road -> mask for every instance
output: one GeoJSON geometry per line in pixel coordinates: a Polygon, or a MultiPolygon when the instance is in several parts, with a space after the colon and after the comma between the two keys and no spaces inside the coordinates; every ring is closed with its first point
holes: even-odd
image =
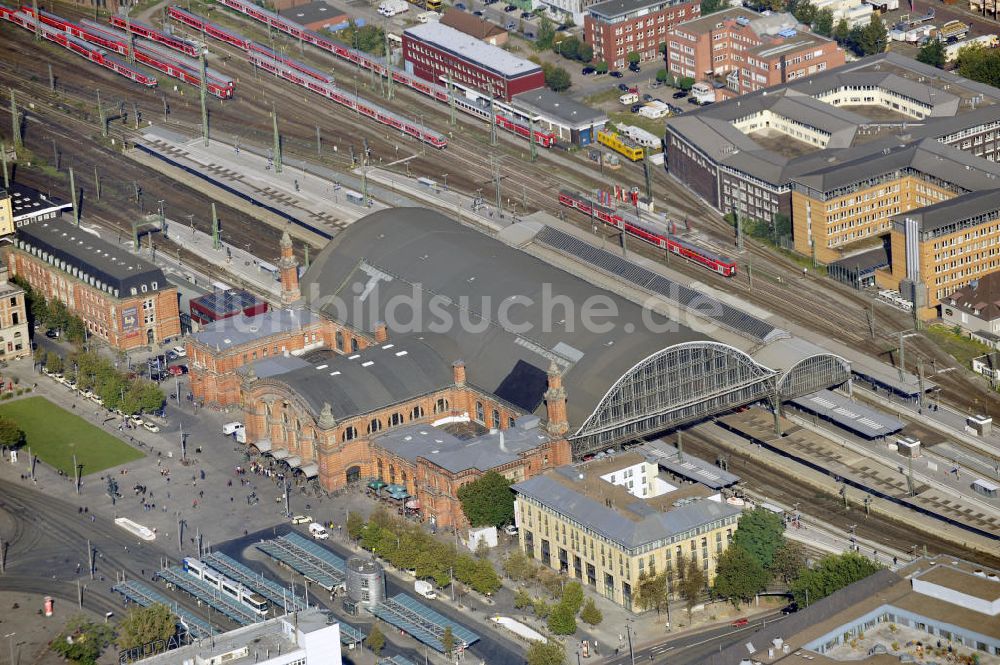
{"type": "MultiPolygon", "coordinates": [[[[758,617],[742,628],[735,628],[730,625],[725,625],[672,639],[668,638],[657,642],[634,646],[634,662],[639,664],[650,663],[670,663],[670,665],[685,665],[699,663],[707,654],[726,648],[734,643],[744,640],[755,631],[765,625],[784,618],[780,611],[758,617]]],[[[630,655],[627,644],[619,650],[619,654],[602,661],[608,665],[632,665],[633,659],[630,655]]]]}

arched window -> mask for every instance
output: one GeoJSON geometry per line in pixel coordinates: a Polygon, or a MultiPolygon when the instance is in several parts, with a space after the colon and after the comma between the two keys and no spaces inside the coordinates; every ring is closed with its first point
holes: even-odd
{"type": "Polygon", "coordinates": [[[512,417],[508,417],[508,428],[514,428],[515,426],[515,419],[512,417]]]}
{"type": "Polygon", "coordinates": [[[370,422],[367,429],[368,433],[370,434],[379,432],[382,428],[382,422],[377,418],[373,418],[370,422]]]}
{"type": "Polygon", "coordinates": [[[357,438],[357,432],[356,427],[350,426],[345,429],[343,438],[346,442],[357,438]]]}
{"type": "Polygon", "coordinates": [[[401,470],[401,484],[405,487],[407,484],[407,475],[405,471],[406,470],[401,470]]]}
{"type": "Polygon", "coordinates": [[[496,429],[500,429],[501,425],[501,418],[500,413],[497,409],[493,409],[492,414],[492,428],[496,429]]]}
{"type": "Polygon", "coordinates": [[[377,476],[379,480],[382,480],[384,475],[383,470],[383,463],[381,459],[377,459],[377,476]]]}
{"type": "Polygon", "coordinates": [[[335,334],[335,342],[336,350],[343,351],[344,347],[344,339],[342,331],[337,330],[335,334]]]}
{"type": "Polygon", "coordinates": [[[434,409],[434,413],[437,414],[443,413],[449,410],[449,406],[448,401],[444,398],[440,398],[436,401],[434,409]]]}
{"type": "Polygon", "coordinates": [[[286,426],[289,422],[289,417],[287,413],[288,412],[283,412],[282,415],[282,421],[286,426]]]}
{"type": "Polygon", "coordinates": [[[415,420],[424,417],[424,411],[423,409],[419,404],[412,409],[410,417],[411,420],[415,420]]]}
{"type": "Polygon", "coordinates": [[[272,409],[270,404],[266,403],[265,403],[264,407],[265,415],[269,419],[272,415],[272,409]]]}
{"type": "Polygon", "coordinates": [[[477,401],[475,407],[475,418],[477,422],[483,423],[485,422],[484,407],[482,402],[477,401]]]}
{"type": "Polygon", "coordinates": [[[359,349],[359,347],[358,342],[356,338],[351,338],[351,351],[352,353],[356,353],[359,349]]]}
{"type": "Polygon", "coordinates": [[[402,414],[398,413],[393,413],[390,417],[389,422],[389,426],[392,427],[397,426],[403,424],[404,420],[402,414]]]}
{"type": "Polygon", "coordinates": [[[391,484],[395,484],[395,471],[394,467],[391,463],[389,466],[389,483],[391,484]]]}

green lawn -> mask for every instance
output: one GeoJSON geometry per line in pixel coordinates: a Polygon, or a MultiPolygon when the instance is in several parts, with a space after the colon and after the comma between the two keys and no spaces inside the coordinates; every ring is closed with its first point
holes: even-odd
{"type": "Polygon", "coordinates": [[[951,355],[966,368],[971,368],[973,358],[990,352],[990,348],[943,325],[929,325],[925,330],[925,334],[935,342],[946,352],[951,355]]]}
{"type": "Polygon", "coordinates": [[[82,465],[82,475],[90,474],[144,457],[142,453],[43,397],[29,397],[0,405],[0,416],[9,417],[17,422],[26,435],[26,443],[40,460],[68,474],[73,474],[73,455],[76,454],[78,463],[82,465]]]}

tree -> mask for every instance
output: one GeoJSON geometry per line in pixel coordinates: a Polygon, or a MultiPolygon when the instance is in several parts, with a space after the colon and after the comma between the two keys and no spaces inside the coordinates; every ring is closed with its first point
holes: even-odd
{"type": "Polygon", "coordinates": [[[848,552],[841,554],[824,557],[814,569],[804,569],[790,587],[795,601],[800,607],[804,607],[880,570],[881,566],[855,552],[848,552]]]}
{"type": "Polygon", "coordinates": [[[580,46],[580,40],[574,36],[569,36],[558,43],[557,48],[559,53],[565,58],[573,60],[573,59],[577,59],[580,46]]]}
{"type": "Polygon", "coordinates": [[[514,598],[514,607],[517,609],[524,609],[533,605],[533,600],[529,592],[523,588],[518,588],[515,593],[514,598]]]}
{"type": "Polygon", "coordinates": [[[1000,87],[1000,50],[987,48],[981,45],[976,45],[963,48],[959,51],[956,62],[958,73],[969,79],[996,87],[1000,87]]]}
{"type": "Polygon", "coordinates": [[[385,644],[385,637],[378,623],[375,623],[365,641],[366,644],[376,657],[377,659],[385,644]]]}
{"type": "Polygon", "coordinates": [[[451,626],[446,626],[441,639],[441,643],[447,657],[451,657],[453,651],[455,646],[455,638],[451,626]]]}
{"type": "Polygon", "coordinates": [[[718,559],[714,589],[718,595],[728,598],[738,610],[741,602],[748,602],[761,590],[766,586],[768,575],[761,565],[753,556],[740,546],[733,544],[728,547],[718,559]]]}
{"type": "Polygon", "coordinates": [[[514,495],[510,488],[511,481],[495,471],[487,471],[479,479],[461,486],[458,490],[457,495],[465,515],[473,527],[488,526],[501,526],[512,522],[514,515],[514,495]]]}
{"type": "Polygon", "coordinates": [[[832,11],[826,8],[817,12],[813,21],[812,26],[813,31],[821,36],[830,37],[833,32],[833,27],[834,19],[832,11]]]}
{"type": "Polygon", "coordinates": [[[477,592],[484,595],[490,595],[498,590],[503,585],[492,564],[488,559],[479,559],[475,564],[471,577],[462,581],[468,584],[477,592]]]}
{"type": "Polygon", "coordinates": [[[640,55],[636,52],[629,52],[627,55],[627,61],[631,64],[638,64],[641,59],[640,55]]]}
{"type": "Polygon", "coordinates": [[[565,661],[565,651],[562,645],[554,640],[549,640],[545,642],[532,641],[527,651],[527,665],[564,665],[565,661]]]}
{"type": "Polygon", "coordinates": [[[346,528],[349,537],[353,540],[357,540],[361,538],[365,526],[365,522],[359,512],[349,512],[347,517],[346,528]]]}
{"type": "Polygon", "coordinates": [[[63,357],[56,352],[50,351],[45,354],[45,366],[51,373],[62,373],[64,368],[63,357]]]}
{"type": "Polygon", "coordinates": [[[945,53],[944,44],[940,41],[936,39],[930,39],[919,49],[916,58],[917,61],[939,68],[943,67],[945,63],[945,53]]]}
{"type": "Polygon", "coordinates": [[[77,615],[70,618],[62,632],[54,638],[49,646],[53,651],[67,659],[83,665],[95,665],[103,650],[114,640],[114,632],[109,625],[96,623],[89,620],[83,615],[77,615]]]}
{"type": "Polygon", "coordinates": [[[670,77],[670,75],[666,69],[661,69],[656,72],[656,80],[661,83],[667,82],[670,77]]]}
{"type": "Polygon", "coordinates": [[[540,598],[533,599],[532,608],[533,612],[538,618],[543,619],[547,618],[551,613],[552,609],[553,609],[551,605],[540,598]]]}
{"type": "Polygon", "coordinates": [[[377,55],[384,55],[385,39],[385,35],[383,29],[374,24],[369,24],[359,27],[352,19],[346,28],[343,29],[341,36],[344,41],[360,50],[377,55]]]}
{"type": "Polygon", "coordinates": [[[678,589],[680,596],[684,599],[686,608],[688,612],[689,622],[694,607],[697,603],[701,596],[706,583],[705,574],[693,555],[688,562],[687,566],[681,568],[681,577],[678,589]]]}
{"type": "Polygon", "coordinates": [[[739,546],[755,558],[763,569],[770,568],[774,553],[783,542],[784,524],[781,516],[764,508],[759,508],[743,513],[738,522],[738,527],[733,535],[732,545],[739,546]]]}
{"type": "Polygon", "coordinates": [[[781,546],[776,550],[769,571],[771,575],[787,584],[796,578],[805,564],[805,549],[800,543],[785,539],[781,546]]]}
{"type": "Polygon", "coordinates": [[[147,607],[132,609],[118,625],[118,635],[117,642],[119,649],[124,650],[143,645],[158,640],[167,640],[176,633],[176,622],[172,612],[167,606],[160,603],[155,603],[147,607]]]}
{"type": "Polygon", "coordinates": [[[656,575],[641,574],[638,581],[636,602],[643,610],[656,609],[658,615],[667,604],[669,597],[669,588],[667,576],[664,572],[656,575]]]}
{"type": "Polygon", "coordinates": [[[504,562],[504,571],[509,578],[515,581],[522,581],[534,577],[535,573],[535,566],[533,563],[522,550],[516,548],[507,558],[504,562]]]}
{"type": "Polygon", "coordinates": [[[703,0],[701,3],[701,16],[703,16],[717,12],[730,6],[726,0],[703,0]]]}
{"type": "Polygon", "coordinates": [[[556,92],[561,92],[566,90],[570,87],[572,83],[570,75],[564,68],[556,66],[551,66],[547,69],[543,68],[545,76],[545,82],[547,87],[556,92]]]}
{"type": "Polygon", "coordinates": [[[603,60],[599,60],[594,66],[597,74],[607,74],[609,70],[609,67],[607,62],[603,60]]]}
{"type": "Polygon", "coordinates": [[[575,618],[575,613],[569,605],[564,602],[559,602],[552,610],[548,617],[547,624],[549,631],[556,635],[571,635],[575,633],[577,629],[575,618]]]}
{"type": "Polygon", "coordinates": [[[25,435],[15,420],[4,417],[0,417],[0,446],[7,448],[16,448],[22,445],[25,439],[25,435]]]}
{"type": "Polygon", "coordinates": [[[685,91],[690,91],[695,83],[695,79],[688,77],[683,77],[678,80],[677,85],[678,88],[685,91]]]}
{"type": "Polygon", "coordinates": [[[580,582],[576,581],[570,581],[564,585],[560,602],[568,607],[574,616],[579,612],[584,601],[584,595],[583,588],[580,582]]]}
{"type": "Polygon", "coordinates": [[[592,598],[588,598],[584,604],[579,617],[586,623],[594,627],[603,621],[603,614],[596,606],[595,602],[592,598]]]}
{"type": "Polygon", "coordinates": [[[868,25],[856,30],[857,32],[852,31],[852,35],[855,39],[853,46],[859,55],[866,56],[881,53],[885,51],[888,41],[888,35],[885,26],[877,16],[873,14],[868,25]]]}
{"type": "Polygon", "coordinates": [[[584,63],[589,63],[592,61],[594,53],[593,48],[590,44],[584,43],[580,43],[578,50],[577,59],[584,63]]]}
{"type": "Polygon", "coordinates": [[[850,35],[850,29],[849,25],[845,19],[841,19],[836,25],[833,32],[834,39],[842,46],[846,46],[848,43],[850,35]]]}
{"type": "Polygon", "coordinates": [[[534,46],[536,50],[542,51],[552,49],[554,38],[556,34],[555,27],[552,21],[543,15],[540,20],[534,46]]]}
{"type": "Polygon", "coordinates": [[[817,13],[815,6],[808,0],[803,0],[796,3],[791,11],[796,20],[806,25],[812,25],[817,13]]]}

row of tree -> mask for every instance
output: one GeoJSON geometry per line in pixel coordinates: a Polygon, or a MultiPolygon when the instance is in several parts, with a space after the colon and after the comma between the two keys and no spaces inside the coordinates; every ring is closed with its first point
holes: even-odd
{"type": "Polygon", "coordinates": [[[43,361],[47,370],[53,373],[63,374],[67,379],[75,381],[79,389],[91,390],[100,397],[105,407],[111,410],[117,409],[128,415],[159,410],[164,402],[164,393],[156,384],[144,378],[133,376],[118,370],[112,362],[94,352],[79,352],[72,354],[67,361],[57,353],[50,351],[45,354],[43,361]]]}
{"type": "Polygon", "coordinates": [[[86,329],[85,324],[81,318],[73,315],[62,301],[56,300],[48,301],[43,294],[31,288],[29,284],[18,276],[14,276],[11,280],[24,290],[29,320],[34,326],[57,330],[67,339],[74,344],[83,344],[86,338],[86,329]]]}
{"type": "Polygon", "coordinates": [[[396,518],[380,507],[365,523],[359,515],[352,513],[347,522],[348,534],[363,547],[397,568],[412,571],[418,579],[432,580],[441,588],[447,587],[453,579],[484,595],[492,594],[501,587],[501,581],[495,569],[488,559],[458,552],[454,545],[442,543],[416,525],[396,518]]]}

